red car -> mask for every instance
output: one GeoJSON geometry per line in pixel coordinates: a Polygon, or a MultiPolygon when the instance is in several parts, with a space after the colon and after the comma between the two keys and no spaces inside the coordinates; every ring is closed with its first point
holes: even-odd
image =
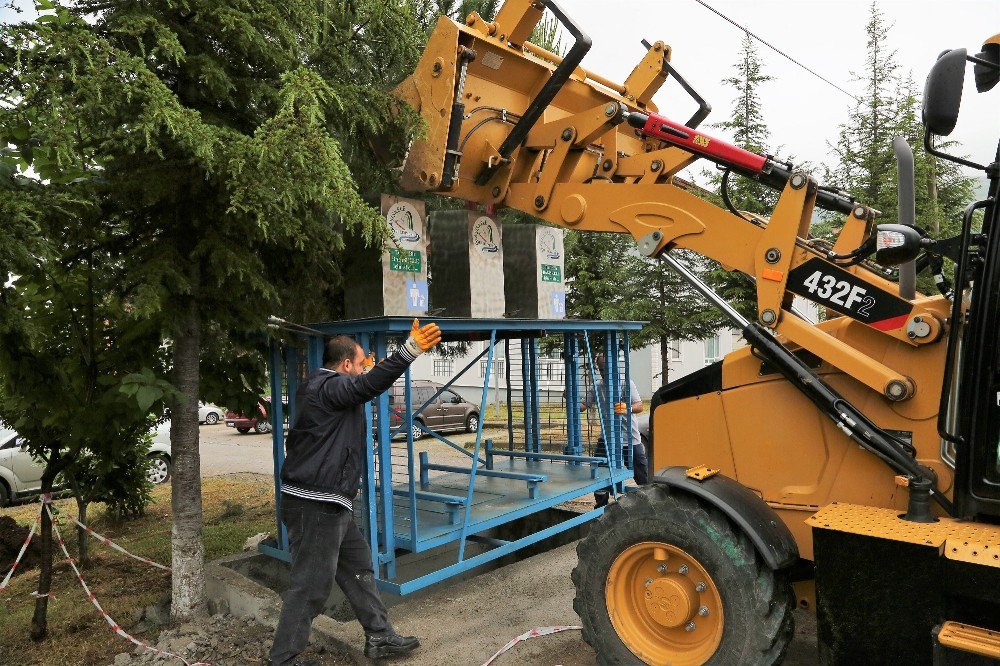
{"type": "Polygon", "coordinates": [[[233,427],[242,434],[246,434],[252,429],[261,434],[271,432],[272,429],[268,412],[264,403],[266,401],[257,403],[257,409],[258,413],[249,417],[231,410],[227,412],[225,422],[227,427],[233,427]]]}

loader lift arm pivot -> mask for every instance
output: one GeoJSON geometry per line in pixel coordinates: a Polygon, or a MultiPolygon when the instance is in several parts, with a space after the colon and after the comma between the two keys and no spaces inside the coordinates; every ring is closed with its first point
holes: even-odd
{"type": "Polygon", "coordinates": [[[834,392],[820,403],[803,385],[817,390],[826,383],[807,368],[795,367],[788,346],[804,349],[857,380],[890,402],[906,402],[917,392],[916,381],[894,367],[789,313],[793,293],[914,348],[936,344],[945,333],[946,306],[927,298],[901,298],[898,285],[862,265],[835,262],[831,257],[852,251],[871,236],[875,212],[838,192],[822,188],[808,176],[767,156],[751,153],[659,114],[652,97],[668,76],[671,51],[663,42],[655,42],[623,84],[616,84],[579,67],[591,41],[554,1],[508,0],[490,24],[473,12],[463,26],[443,17],[429,40],[417,70],[396,92],[428,121],[429,133],[412,146],[401,177],[406,189],[436,192],[484,205],[510,206],[567,229],[632,234],[643,254],[656,257],[678,248],[691,250],[754,278],[757,286],[758,316],[748,340],[765,355],[845,432],[913,482],[910,490],[930,487],[930,494],[948,511],[951,506],[936,488],[935,472],[917,463],[904,443],[881,430],[834,392]],[[780,190],[778,202],[767,224],[759,224],[693,195],[674,179],[677,172],[702,158],[780,190]],[[449,118],[456,97],[467,103],[508,123],[467,118],[461,129],[463,172],[477,174],[471,179],[459,177],[447,188],[440,179],[449,136],[438,117],[449,118]],[[550,9],[575,40],[565,59],[525,42],[545,9],[550,9]],[[815,206],[847,215],[833,253],[809,240],[808,229],[815,206]],[[475,51],[476,61],[468,62],[463,91],[455,95],[460,49],[475,51]],[[453,65],[447,76],[431,74],[434,62],[453,65]],[[518,118],[510,130],[508,117],[518,118]]]}

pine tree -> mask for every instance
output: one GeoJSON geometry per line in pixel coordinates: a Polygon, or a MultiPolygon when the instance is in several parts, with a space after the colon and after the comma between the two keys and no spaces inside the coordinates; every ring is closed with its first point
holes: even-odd
{"type": "MultiPolygon", "coordinates": [[[[898,169],[892,145],[894,136],[903,136],[914,152],[916,224],[934,237],[946,237],[957,232],[964,208],[972,198],[975,180],[965,176],[958,165],[937,159],[926,152],[923,146],[923,128],[919,119],[920,99],[912,74],[901,75],[896,59],[896,51],[888,47],[890,26],[876,3],[872,2],[870,21],[866,24],[867,58],[865,69],[854,77],[863,89],[858,102],[853,106],[836,142],[831,146],[837,159],[836,167],[827,170],[826,181],[847,191],[864,203],[879,211],[878,223],[892,223],[898,220],[898,169]]],[[[816,227],[814,232],[827,235],[842,221],[842,217],[828,215],[824,224],[816,227]]],[[[923,274],[918,283],[922,291],[933,290],[933,279],[923,274]]],[[[947,142],[950,152],[962,152],[953,142],[947,142]]]]}
{"type": "Polygon", "coordinates": [[[888,46],[888,34],[891,26],[874,0],[870,9],[870,18],[865,27],[867,57],[864,70],[859,73],[852,72],[855,81],[861,83],[862,93],[852,108],[836,142],[830,145],[838,161],[837,166],[826,174],[826,181],[848,191],[868,205],[882,212],[886,221],[895,220],[895,161],[891,143],[899,130],[898,107],[898,64],[896,60],[896,51],[888,46]]]}
{"type": "MultiPolygon", "coordinates": [[[[385,222],[359,195],[356,178],[368,183],[389,182],[368,142],[375,133],[406,137],[414,128],[412,113],[398,111],[388,91],[414,64],[422,37],[407,0],[294,3],[260,0],[223,3],[210,0],[171,1],[77,0],[67,8],[51,0],[37,1],[44,14],[34,22],[0,27],[4,64],[0,78],[0,145],[13,144],[17,150],[5,152],[6,170],[33,168],[43,180],[11,180],[13,198],[27,220],[42,213],[30,197],[31,188],[46,188],[71,200],[78,189],[93,200],[94,211],[74,223],[102,228],[102,245],[113,246],[122,269],[129,313],[158,326],[169,352],[170,382],[178,393],[170,400],[173,459],[172,614],[183,619],[198,611],[205,599],[197,409],[206,370],[222,375],[214,383],[240,386],[243,378],[206,352],[224,343],[251,352],[259,347],[270,313],[303,312],[322,305],[324,293],[339,282],[338,262],[345,232],[380,240],[385,222]]],[[[263,366],[250,375],[252,389],[261,386],[263,366]]]]}

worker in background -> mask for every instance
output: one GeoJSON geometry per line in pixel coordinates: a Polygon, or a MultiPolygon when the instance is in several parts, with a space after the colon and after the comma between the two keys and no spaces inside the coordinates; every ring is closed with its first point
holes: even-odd
{"type": "Polygon", "coordinates": [[[390,388],[417,357],[440,342],[441,332],[436,324],[421,326],[415,319],[409,336],[399,350],[377,365],[351,337],[341,335],[326,342],[323,367],[312,372],[299,387],[296,398],[297,416],[286,440],[286,457],[281,472],[281,515],[288,532],[292,560],[289,587],[284,595],[282,608],[268,662],[272,666],[307,665],[314,662],[296,662],[296,656],[306,648],[313,619],[322,611],[335,581],[345,594],[366,634],[364,654],[371,659],[407,653],[419,646],[418,638],[398,635],[390,623],[376,586],[369,546],[353,519],[353,503],[365,472],[366,410],[369,401],[390,388]]]}
{"type": "MultiPolygon", "coordinates": [[[[614,405],[614,414],[619,415],[627,414],[629,405],[631,410],[629,433],[623,445],[623,461],[631,460],[635,480],[638,485],[648,484],[647,456],[641,438],[637,415],[645,409],[636,383],[629,378],[627,393],[624,380],[620,384],[620,401],[614,405]]],[[[604,428],[610,428],[611,418],[607,412],[608,396],[604,377],[607,377],[606,361],[602,353],[594,356],[594,363],[598,375],[595,379],[596,391],[588,391],[580,406],[583,412],[595,405],[601,410],[602,430],[594,455],[599,456],[607,456],[604,428]]],[[[594,493],[596,507],[607,506],[610,491],[600,490],[594,493]]]]}

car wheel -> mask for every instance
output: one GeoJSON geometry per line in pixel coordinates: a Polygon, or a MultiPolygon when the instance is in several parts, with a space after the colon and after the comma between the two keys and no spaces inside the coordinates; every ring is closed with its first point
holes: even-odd
{"type": "Polygon", "coordinates": [[[11,495],[9,490],[4,482],[0,481],[0,507],[5,507],[11,504],[11,495]]]}
{"type": "Polygon", "coordinates": [[[412,434],[412,438],[415,442],[420,439],[424,436],[424,432],[419,425],[422,422],[418,421],[414,421],[411,428],[412,434]]]}
{"type": "Polygon", "coordinates": [[[150,456],[151,463],[148,474],[148,478],[155,486],[166,482],[170,478],[171,472],[171,465],[169,457],[163,454],[155,454],[150,456]]]}
{"type": "Polygon", "coordinates": [[[250,431],[250,427],[236,427],[237,431],[241,434],[246,434],[250,431]]]}
{"type": "Polygon", "coordinates": [[[208,425],[214,425],[218,423],[220,419],[218,414],[214,412],[209,412],[206,417],[205,423],[208,425]]]}
{"type": "Polygon", "coordinates": [[[471,433],[476,432],[479,426],[479,413],[472,413],[467,417],[465,427],[467,432],[471,433]]]}
{"type": "Polygon", "coordinates": [[[253,430],[259,434],[265,434],[271,432],[272,427],[269,421],[263,420],[257,420],[253,430]]]}

